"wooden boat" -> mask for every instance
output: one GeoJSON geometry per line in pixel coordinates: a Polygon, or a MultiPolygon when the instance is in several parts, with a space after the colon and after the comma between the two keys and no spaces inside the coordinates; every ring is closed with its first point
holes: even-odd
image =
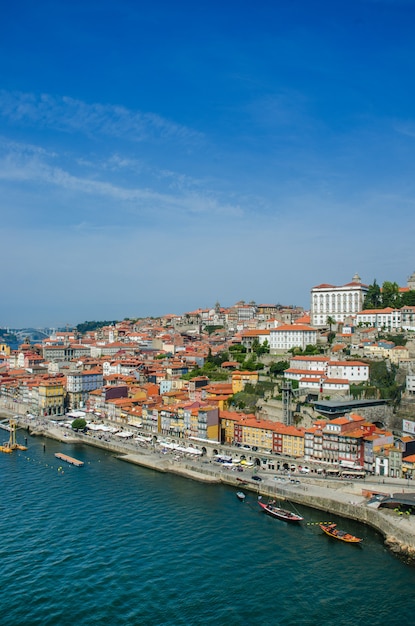
{"type": "Polygon", "coordinates": [[[237,498],[241,501],[245,500],[246,496],[244,492],[240,491],[239,490],[236,494],[237,498]]]}
{"type": "Polygon", "coordinates": [[[363,539],[350,534],[342,530],[338,529],[336,524],[332,523],[333,524],[318,524],[323,532],[329,536],[344,542],[357,544],[362,543],[363,539]]]}
{"type": "Polygon", "coordinates": [[[286,509],[276,506],[275,502],[271,501],[267,503],[264,503],[258,500],[259,505],[265,513],[273,517],[284,521],[298,523],[303,521],[303,517],[286,509]]]}

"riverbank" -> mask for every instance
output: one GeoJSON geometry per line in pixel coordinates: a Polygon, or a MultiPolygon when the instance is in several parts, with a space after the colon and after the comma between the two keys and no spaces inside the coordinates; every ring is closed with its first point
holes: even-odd
{"type": "MultiPolygon", "coordinates": [[[[243,474],[231,471],[203,457],[198,457],[194,459],[181,457],[171,452],[162,451],[151,445],[128,441],[116,441],[110,436],[105,437],[73,432],[60,426],[51,424],[45,420],[30,422],[24,418],[18,419],[19,427],[26,429],[30,435],[44,436],[64,443],[81,443],[107,450],[115,454],[120,460],[142,466],[155,471],[173,473],[189,479],[212,484],[221,483],[266,497],[280,498],[324,512],[355,520],[368,525],[380,532],[384,538],[385,544],[390,550],[411,562],[415,562],[415,516],[398,516],[393,510],[372,508],[367,505],[368,499],[364,496],[361,483],[317,480],[310,477],[302,477],[300,483],[293,483],[274,473],[270,473],[265,470],[245,470],[243,474]],[[260,477],[262,481],[257,481],[253,478],[255,474],[260,477]]],[[[364,491],[379,491],[379,484],[365,482],[364,491]]],[[[402,488],[403,492],[410,491],[402,488]]]]}

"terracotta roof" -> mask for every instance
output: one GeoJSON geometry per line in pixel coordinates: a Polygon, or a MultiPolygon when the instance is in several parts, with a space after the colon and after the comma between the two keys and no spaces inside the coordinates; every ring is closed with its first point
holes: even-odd
{"type": "Polygon", "coordinates": [[[309,331],[317,332],[316,328],[303,324],[283,324],[283,325],[270,329],[270,333],[283,332],[311,332],[309,331]]]}
{"type": "Polygon", "coordinates": [[[331,360],[330,359],[324,356],[313,356],[309,355],[311,356],[295,356],[289,360],[304,361],[305,361],[320,362],[318,361],[324,362],[328,362],[331,360]]]}

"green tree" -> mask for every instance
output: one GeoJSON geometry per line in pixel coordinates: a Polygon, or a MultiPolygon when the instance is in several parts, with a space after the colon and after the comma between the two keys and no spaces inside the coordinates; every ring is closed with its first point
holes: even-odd
{"type": "Polygon", "coordinates": [[[118,321],[85,321],[85,322],[77,325],[76,330],[81,334],[87,332],[96,330],[105,326],[111,326],[115,325],[118,321]]]}
{"type": "Polygon", "coordinates": [[[327,323],[329,326],[330,333],[331,333],[333,328],[336,324],[336,320],[331,316],[328,316],[327,319],[327,323]]]}
{"type": "Polygon", "coordinates": [[[247,352],[246,347],[241,344],[236,344],[229,347],[229,352],[233,359],[234,360],[242,364],[244,362],[245,356],[247,352]]]}
{"type": "Polygon", "coordinates": [[[205,328],[206,332],[210,335],[214,333],[215,331],[225,328],[221,325],[206,325],[205,328]]]}
{"type": "Polygon", "coordinates": [[[71,425],[72,429],[77,430],[82,430],[86,427],[87,423],[85,419],[81,418],[76,418],[72,423],[71,425]]]}
{"type": "Polygon", "coordinates": [[[261,346],[258,338],[255,338],[252,343],[252,348],[251,346],[252,353],[253,351],[257,356],[261,346]]]}
{"type": "Polygon", "coordinates": [[[320,347],[316,346],[317,345],[308,344],[303,352],[304,355],[317,355],[321,353],[321,351],[320,347]]]}
{"type": "Polygon", "coordinates": [[[415,306],[415,290],[411,290],[407,292],[404,292],[401,296],[401,300],[402,306],[415,306]]]}
{"type": "Polygon", "coordinates": [[[395,282],[385,281],[382,286],[382,307],[385,308],[385,307],[400,308],[401,302],[399,291],[399,285],[395,282]]]}
{"type": "Polygon", "coordinates": [[[284,361],[272,362],[269,368],[270,374],[275,375],[273,376],[278,376],[283,374],[285,370],[289,368],[289,362],[284,360],[284,361]]]}
{"type": "Polygon", "coordinates": [[[234,355],[238,353],[245,354],[246,354],[247,351],[245,347],[241,344],[234,344],[229,347],[229,352],[234,355]]]}
{"type": "Polygon", "coordinates": [[[257,359],[255,354],[252,354],[251,356],[242,363],[242,366],[245,370],[250,371],[256,371],[258,368],[259,370],[258,366],[257,359]]]}
{"type": "Polygon", "coordinates": [[[363,309],[372,309],[381,308],[382,304],[381,291],[379,286],[375,278],[372,285],[369,285],[368,290],[363,305],[363,309]]]}
{"type": "Polygon", "coordinates": [[[255,351],[257,355],[257,356],[261,356],[265,354],[269,354],[270,350],[270,348],[268,340],[266,339],[261,345],[258,341],[258,346],[256,350],[255,351]]]}

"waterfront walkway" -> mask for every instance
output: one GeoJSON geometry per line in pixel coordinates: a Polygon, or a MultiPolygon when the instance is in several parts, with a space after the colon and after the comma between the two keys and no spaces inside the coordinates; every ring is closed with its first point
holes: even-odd
{"type": "Polygon", "coordinates": [[[389,548],[410,558],[415,560],[415,515],[399,516],[394,510],[371,508],[363,492],[378,492],[389,494],[398,492],[413,493],[407,481],[388,478],[386,483],[380,482],[378,478],[368,479],[364,481],[344,481],[325,479],[312,475],[300,476],[294,480],[280,473],[262,469],[244,467],[243,472],[233,471],[214,461],[203,456],[181,454],[174,450],[168,450],[150,443],[134,440],[122,440],[111,433],[99,434],[93,431],[88,434],[74,432],[63,426],[52,424],[47,419],[29,419],[25,417],[19,417],[18,422],[20,427],[27,429],[32,434],[45,436],[66,443],[83,443],[114,452],[122,460],[161,472],[170,472],[190,479],[211,483],[222,483],[256,493],[258,495],[281,498],[325,512],[356,520],[368,524],[382,533],[389,548]]]}

